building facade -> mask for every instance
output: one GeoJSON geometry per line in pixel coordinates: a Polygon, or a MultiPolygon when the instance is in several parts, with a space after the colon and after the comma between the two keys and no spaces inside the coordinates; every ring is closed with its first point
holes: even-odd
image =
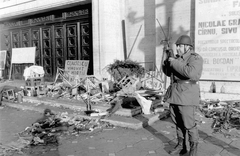
{"type": "MultiPolygon", "coordinates": [[[[1,50],[7,50],[7,55],[6,68],[3,73],[5,77],[9,75],[11,62],[11,49],[23,47],[36,47],[36,64],[44,67],[46,78],[50,79],[55,76],[57,67],[64,68],[65,60],[90,60],[88,74],[93,74],[97,76],[106,77],[105,67],[116,59],[124,59],[128,58],[140,62],[148,69],[160,68],[161,59],[164,42],[168,34],[171,46],[178,36],[182,34],[193,35],[192,30],[192,16],[194,2],[190,0],[184,0],[180,2],[159,0],[76,0],[69,1],[63,0],[54,0],[50,1],[44,0],[2,0],[0,9],[1,35],[1,50]]],[[[13,70],[12,72],[13,78],[21,78],[25,65],[21,65],[13,64],[13,70]]]]}
{"type": "MultiPolygon", "coordinates": [[[[21,79],[26,64],[13,64],[10,72],[11,62],[11,56],[12,48],[31,47],[36,47],[36,64],[44,67],[45,73],[45,79],[50,81],[54,80],[58,68],[64,68],[65,64],[65,60],[89,60],[89,64],[88,75],[94,75],[99,78],[109,77],[106,71],[106,66],[111,63],[116,59],[124,60],[125,59],[130,59],[141,63],[147,70],[160,71],[160,77],[164,77],[161,73],[161,64],[163,56],[163,49],[166,44],[175,50],[174,43],[180,35],[189,35],[194,41],[195,27],[195,0],[99,0],[4,0],[0,0],[0,50],[7,50],[6,65],[2,75],[7,79],[11,73],[13,79],[21,79]]],[[[201,91],[207,91],[210,87],[212,81],[205,81],[201,83],[201,91]]],[[[218,82],[226,85],[226,90],[231,91],[227,88],[236,85],[235,83],[218,82]]],[[[238,89],[232,92],[238,93],[238,89]]]]}

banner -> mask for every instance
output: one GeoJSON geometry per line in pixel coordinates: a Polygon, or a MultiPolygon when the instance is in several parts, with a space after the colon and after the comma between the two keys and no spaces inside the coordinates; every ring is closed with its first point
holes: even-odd
{"type": "Polygon", "coordinates": [[[6,55],[7,51],[5,50],[1,51],[0,52],[0,70],[4,70],[5,69],[6,55]]]}
{"type": "Polygon", "coordinates": [[[35,59],[36,47],[27,47],[25,48],[13,48],[12,51],[12,57],[11,61],[12,65],[14,63],[22,64],[23,63],[31,63],[35,64],[35,59]]]}
{"type": "Polygon", "coordinates": [[[196,9],[195,16],[196,14],[195,23],[195,51],[201,55],[204,59],[203,72],[201,79],[204,80],[219,80],[240,81],[240,18],[240,0],[218,0],[210,1],[200,0],[196,0],[196,4],[195,9],[196,9]]]}

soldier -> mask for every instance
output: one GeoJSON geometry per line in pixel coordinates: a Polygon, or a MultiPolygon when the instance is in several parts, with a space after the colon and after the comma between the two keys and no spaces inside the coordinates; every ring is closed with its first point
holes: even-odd
{"type": "Polygon", "coordinates": [[[178,143],[173,150],[168,153],[173,154],[183,154],[187,153],[186,140],[186,135],[188,135],[188,139],[190,144],[190,149],[189,156],[197,156],[198,137],[199,138],[198,130],[196,126],[195,115],[194,117],[196,106],[198,106],[200,101],[200,89],[198,83],[202,73],[203,65],[203,60],[201,56],[193,51],[192,47],[193,47],[190,37],[186,35],[181,35],[176,42],[177,52],[177,58],[171,57],[166,58],[162,66],[163,71],[167,76],[172,77],[170,86],[169,86],[165,95],[164,101],[168,102],[171,115],[171,119],[176,126],[176,131],[177,135],[178,143]]]}

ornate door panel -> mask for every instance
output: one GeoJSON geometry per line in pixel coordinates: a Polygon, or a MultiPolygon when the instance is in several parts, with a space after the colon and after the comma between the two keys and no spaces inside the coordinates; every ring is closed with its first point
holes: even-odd
{"type": "MultiPolygon", "coordinates": [[[[23,30],[18,29],[20,30],[15,30],[11,32],[11,39],[12,43],[11,44],[13,48],[19,48],[30,47],[35,46],[36,48],[36,56],[39,56],[40,49],[39,36],[39,29],[34,31],[30,29],[21,29],[23,30]],[[35,32],[36,31],[38,32],[37,36],[35,32]]],[[[12,69],[11,78],[14,79],[22,79],[24,78],[23,75],[25,67],[26,66],[30,66],[33,64],[31,63],[27,64],[12,64],[12,69]]],[[[36,59],[36,64],[39,64],[39,59],[36,59]]]]}
{"type": "Polygon", "coordinates": [[[77,33],[78,35],[77,29],[78,31],[77,27],[77,23],[73,24],[67,24],[66,27],[66,34],[67,50],[67,55],[66,59],[69,60],[77,60],[78,58],[78,40],[77,33]]]}
{"type": "Polygon", "coordinates": [[[41,54],[41,50],[40,35],[40,30],[39,28],[35,28],[31,30],[31,41],[32,39],[31,44],[32,47],[36,47],[35,63],[37,65],[42,66],[41,54]]]}
{"type": "Polygon", "coordinates": [[[93,59],[92,48],[92,44],[91,31],[90,24],[88,23],[80,23],[80,37],[81,43],[80,41],[81,52],[80,56],[81,60],[89,60],[89,62],[88,75],[92,75],[93,73],[93,59]]]}
{"type": "MultiPolygon", "coordinates": [[[[92,40],[91,23],[84,21],[78,21],[71,23],[62,23],[46,26],[40,26],[36,27],[13,30],[4,32],[1,32],[2,45],[8,50],[7,53],[6,68],[4,76],[9,76],[11,56],[11,48],[32,47],[36,47],[36,56],[35,61],[36,65],[44,66],[45,74],[45,81],[53,81],[56,75],[57,67],[64,69],[66,60],[89,60],[89,64],[88,75],[93,74],[93,61],[92,44],[92,40]]],[[[32,65],[30,64],[13,64],[12,73],[12,79],[23,79],[23,73],[26,65],[32,65]]]]}
{"type": "MultiPolygon", "coordinates": [[[[12,33],[12,42],[13,48],[18,48],[31,47],[31,38],[30,31],[31,33],[30,29],[22,29],[24,30],[14,31],[12,33]]],[[[33,64],[28,63],[30,64],[12,64],[12,78],[15,79],[22,79],[24,78],[23,75],[25,67],[25,66],[29,66],[33,64]]]]}
{"type": "MultiPolygon", "coordinates": [[[[21,36],[20,35],[21,47],[23,48],[27,47],[31,47],[31,38],[30,31],[31,33],[30,29],[23,29],[20,34],[21,36]]],[[[25,67],[26,66],[30,66],[34,64],[30,63],[27,63],[29,64],[17,64],[14,66],[18,69],[19,73],[17,72],[18,73],[14,73],[16,79],[22,79],[24,78],[23,75],[25,67]]]]}
{"type": "Polygon", "coordinates": [[[54,69],[55,74],[57,70],[57,66],[58,67],[62,69],[64,69],[65,61],[65,52],[64,54],[65,49],[63,48],[65,48],[64,43],[64,28],[61,24],[60,26],[54,26],[54,59],[55,57],[54,62],[55,66],[54,69]]]}
{"type": "Polygon", "coordinates": [[[87,22],[81,22],[80,20],[80,22],[66,25],[66,37],[67,55],[66,59],[69,60],[89,60],[88,76],[89,75],[93,74],[93,64],[92,45],[91,31],[90,24],[87,22]]]}
{"type": "Polygon", "coordinates": [[[42,59],[43,63],[43,67],[45,71],[45,80],[52,80],[54,74],[53,69],[54,66],[53,61],[53,56],[52,39],[52,28],[50,27],[46,27],[42,28],[42,45],[43,57],[42,59]]]}
{"type": "Polygon", "coordinates": [[[30,47],[30,31],[28,30],[22,30],[21,41],[22,42],[21,45],[23,46],[20,46],[24,48],[25,47],[30,47]]]}
{"type": "Polygon", "coordinates": [[[13,31],[12,34],[12,48],[20,48],[21,47],[20,44],[20,31],[13,31]]]}
{"type": "MultiPolygon", "coordinates": [[[[23,79],[23,74],[24,68],[22,64],[12,64],[12,69],[11,76],[12,74],[11,78],[14,79],[23,79]]],[[[12,44],[13,48],[21,48],[22,45],[25,45],[20,41],[23,41],[23,38],[22,38],[20,30],[16,31],[13,31],[12,34],[12,44]]],[[[28,38],[29,40],[28,35],[30,34],[26,33],[25,36],[26,34],[25,38],[26,36],[25,40],[26,38],[25,42],[27,42],[28,38]]]]}

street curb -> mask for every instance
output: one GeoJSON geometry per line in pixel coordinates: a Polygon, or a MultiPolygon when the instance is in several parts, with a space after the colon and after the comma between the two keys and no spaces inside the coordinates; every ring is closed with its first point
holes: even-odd
{"type": "Polygon", "coordinates": [[[31,107],[22,105],[19,103],[14,103],[10,102],[2,101],[2,104],[6,106],[18,109],[22,110],[26,110],[35,111],[41,113],[43,112],[43,109],[39,108],[31,107]]]}
{"type": "MultiPolygon", "coordinates": [[[[81,111],[85,111],[86,109],[86,105],[85,103],[81,103],[81,101],[76,102],[76,101],[74,102],[70,100],[56,100],[48,98],[29,97],[28,97],[23,97],[23,102],[36,103],[42,103],[46,105],[60,107],[76,110],[81,111]]],[[[130,117],[133,115],[131,114],[136,114],[136,112],[141,112],[141,108],[139,107],[132,109],[127,109],[121,108],[114,113],[114,114],[122,116],[130,117]]],[[[110,108],[109,107],[108,105],[102,106],[96,105],[92,105],[92,110],[99,110],[103,112],[108,111],[106,110],[110,108]]]]}
{"type": "MultiPolygon", "coordinates": [[[[100,120],[103,121],[108,122],[113,125],[116,126],[133,129],[135,130],[140,129],[152,124],[157,121],[168,116],[168,112],[167,111],[165,112],[160,114],[142,115],[140,116],[144,116],[145,120],[137,119],[137,115],[136,117],[127,117],[115,115],[102,119],[100,120]]],[[[26,110],[35,111],[40,113],[44,113],[43,112],[45,108],[38,108],[35,106],[27,106],[20,103],[15,103],[11,102],[3,101],[3,105],[14,108],[22,110],[26,110]]],[[[85,115],[77,114],[78,118],[79,117],[90,119],[98,119],[101,117],[93,117],[85,115]]],[[[56,107],[56,105],[55,105],[49,105],[47,106],[56,107]]],[[[75,110],[73,109],[69,109],[73,111],[75,110]]],[[[60,104],[57,105],[61,106],[60,104]]],[[[64,113],[64,110],[63,111],[64,113]]]]}

